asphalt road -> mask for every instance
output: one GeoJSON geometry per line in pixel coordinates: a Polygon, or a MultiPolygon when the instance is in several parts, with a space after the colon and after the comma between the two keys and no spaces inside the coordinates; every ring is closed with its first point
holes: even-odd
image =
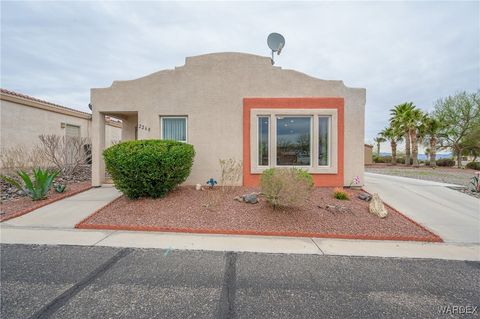
{"type": "MultiPolygon", "coordinates": [[[[452,313],[453,306],[475,307],[480,305],[480,263],[455,261],[299,255],[212,252],[68,246],[1,245],[1,318],[248,318],[451,318],[452,314],[441,314],[442,309],[452,313]]],[[[480,306],[474,314],[459,315],[460,318],[479,318],[480,306]]],[[[474,308],[456,308],[464,312],[474,308]]]]}

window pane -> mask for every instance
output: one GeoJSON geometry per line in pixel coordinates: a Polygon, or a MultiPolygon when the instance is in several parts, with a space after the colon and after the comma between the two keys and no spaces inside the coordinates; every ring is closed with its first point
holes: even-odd
{"type": "Polygon", "coordinates": [[[163,130],[162,135],[164,140],[174,140],[179,141],[186,142],[186,118],[163,118],[163,126],[162,124],[163,130]]]}
{"type": "Polygon", "coordinates": [[[258,166],[269,166],[269,117],[258,117],[258,131],[259,129],[258,136],[258,166]]]}
{"type": "Polygon", "coordinates": [[[277,117],[277,165],[310,165],[311,147],[311,117],[277,117]]]}
{"type": "Polygon", "coordinates": [[[328,153],[329,133],[329,117],[319,117],[319,160],[318,165],[323,166],[328,166],[329,164],[328,153]]]}

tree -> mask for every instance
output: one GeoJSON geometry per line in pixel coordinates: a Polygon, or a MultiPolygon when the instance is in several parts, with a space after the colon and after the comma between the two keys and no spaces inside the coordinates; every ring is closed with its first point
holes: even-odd
{"type": "Polygon", "coordinates": [[[405,103],[395,106],[391,111],[390,125],[396,129],[403,132],[405,143],[405,152],[406,158],[405,162],[409,166],[411,153],[410,146],[410,140],[409,129],[405,123],[405,117],[411,110],[415,108],[412,102],[405,103]]]}
{"type": "Polygon", "coordinates": [[[397,106],[393,109],[391,111],[392,116],[390,120],[391,121],[391,125],[404,132],[406,145],[406,165],[410,165],[410,153],[413,158],[413,166],[418,166],[418,141],[417,143],[418,128],[420,125],[423,114],[421,110],[417,109],[415,105],[411,102],[407,102],[409,103],[404,103],[397,106]]]}
{"type": "Polygon", "coordinates": [[[374,143],[376,143],[377,149],[377,156],[380,156],[380,144],[386,141],[386,139],[380,135],[379,135],[375,138],[374,139],[374,143]]]}
{"type": "Polygon", "coordinates": [[[441,122],[431,115],[425,114],[422,119],[422,123],[420,131],[421,138],[424,140],[424,144],[427,146],[430,163],[431,168],[436,166],[436,155],[438,135],[440,131],[441,127],[441,122]]]}
{"type": "Polygon", "coordinates": [[[397,127],[391,126],[384,129],[384,130],[380,132],[380,135],[389,141],[390,141],[391,151],[392,155],[391,162],[392,165],[396,165],[397,147],[398,141],[399,143],[402,139],[402,133],[397,127]]]}
{"type": "Polygon", "coordinates": [[[475,125],[471,132],[465,136],[465,137],[462,141],[461,145],[463,149],[462,154],[463,155],[468,156],[472,156],[473,158],[474,163],[479,155],[480,157],[480,125],[475,125]]]}
{"type": "Polygon", "coordinates": [[[457,158],[457,164],[460,169],[461,165],[461,156],[467,145],[468,136],[477,130],[480,125],[480,90],[474,93],[460,92],[437,101],[434,110],[434,116],[440,121],[442,128],[439,133],[439,143],[442,148],[450,148],[457,158]]]}

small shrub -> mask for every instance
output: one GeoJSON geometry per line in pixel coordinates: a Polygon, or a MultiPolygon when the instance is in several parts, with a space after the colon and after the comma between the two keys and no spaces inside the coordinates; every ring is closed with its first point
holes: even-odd
{"type": "Polygon", "coordinates": [[[471,190],[474,192],[480,193],[480,172],[476,172],[475,176],[473,177],[472,177],[470,185],[472,186],[471,190]]]}
{"type": "Polygon", "coordinates": [[[58,193],[62,193],[65,192],[66,188],[66,184],[57,184],[54,188],[56,189],[54,190],[58,193]]]}
{"type": "Polygon", "coordinates": [[[14,179],[0,174],[0,178],[18,189],[25,192],[29,196],[35,201],[40,200],[46,198],[49,191],[53,183],[54,178],[60,173],[58,171],[52,172],[38,168],[33,170],[33,181],[26,171],[20,171],[17,173],[23,181],[24,186],[14,179]]]}
{"type": "Polygon", "coordinates": [[[480,170],[480,162],[471,162],[466,165],[466,168],[476,170],[480,170]]]}
{"type": "MultiPolygon", "coordinates": [[[[396,159],[396,163],[400,164],[404,164],[406,163],[406,159],[403,157],[399,157],[396,159]]],[[[413,158],[410,158],[410,165],[414,164],[413,163],[413,158]]]]}
{"type": "Polygon", "coordinates": [[[344,190],[341,188],[338,187],[334,189],[333,196],[335,199],[342,200],[348,200],[349,198],[348,193],[344,190]]]}
{"type": "Polygon", "coordinates": [[[313,179],[309,173],[303,170],[295,168],[272,168],[264,171],[261,177],[260,185],[262,193],[275,210],[276,207],[293,207],[301,205],[308,200],[311,191],[313,187],[313,179]]]}
{"type": "Polygon", "coordinates": [[[157,198],[163,196],[187,179],[191,171],[193,160],[195,153],[192,145],[175,141],[165,140],[137,140],[135,141],[129,141],[117,144],[110,147],[103,152],[105,160],[106,168],[117,188],[130,198],[149,197],[157,198]]]}
{"type": "Polygon", "coordinates": [[[455,165],[455,161],[452,159],[447,158],[444,158],[436,160],[436,164],[437,166],[448,167],[453,167],[455,165]]]}

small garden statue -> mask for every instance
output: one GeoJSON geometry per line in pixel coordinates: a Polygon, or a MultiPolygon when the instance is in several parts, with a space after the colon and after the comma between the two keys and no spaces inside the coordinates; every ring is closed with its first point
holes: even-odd
{"type": "Polygon", "coordinates": [[[211,187],[209,188],[213,188],[217,183],[217,181],[215,179],[211,178],[205,183],[207,184],[211,187]]]}

